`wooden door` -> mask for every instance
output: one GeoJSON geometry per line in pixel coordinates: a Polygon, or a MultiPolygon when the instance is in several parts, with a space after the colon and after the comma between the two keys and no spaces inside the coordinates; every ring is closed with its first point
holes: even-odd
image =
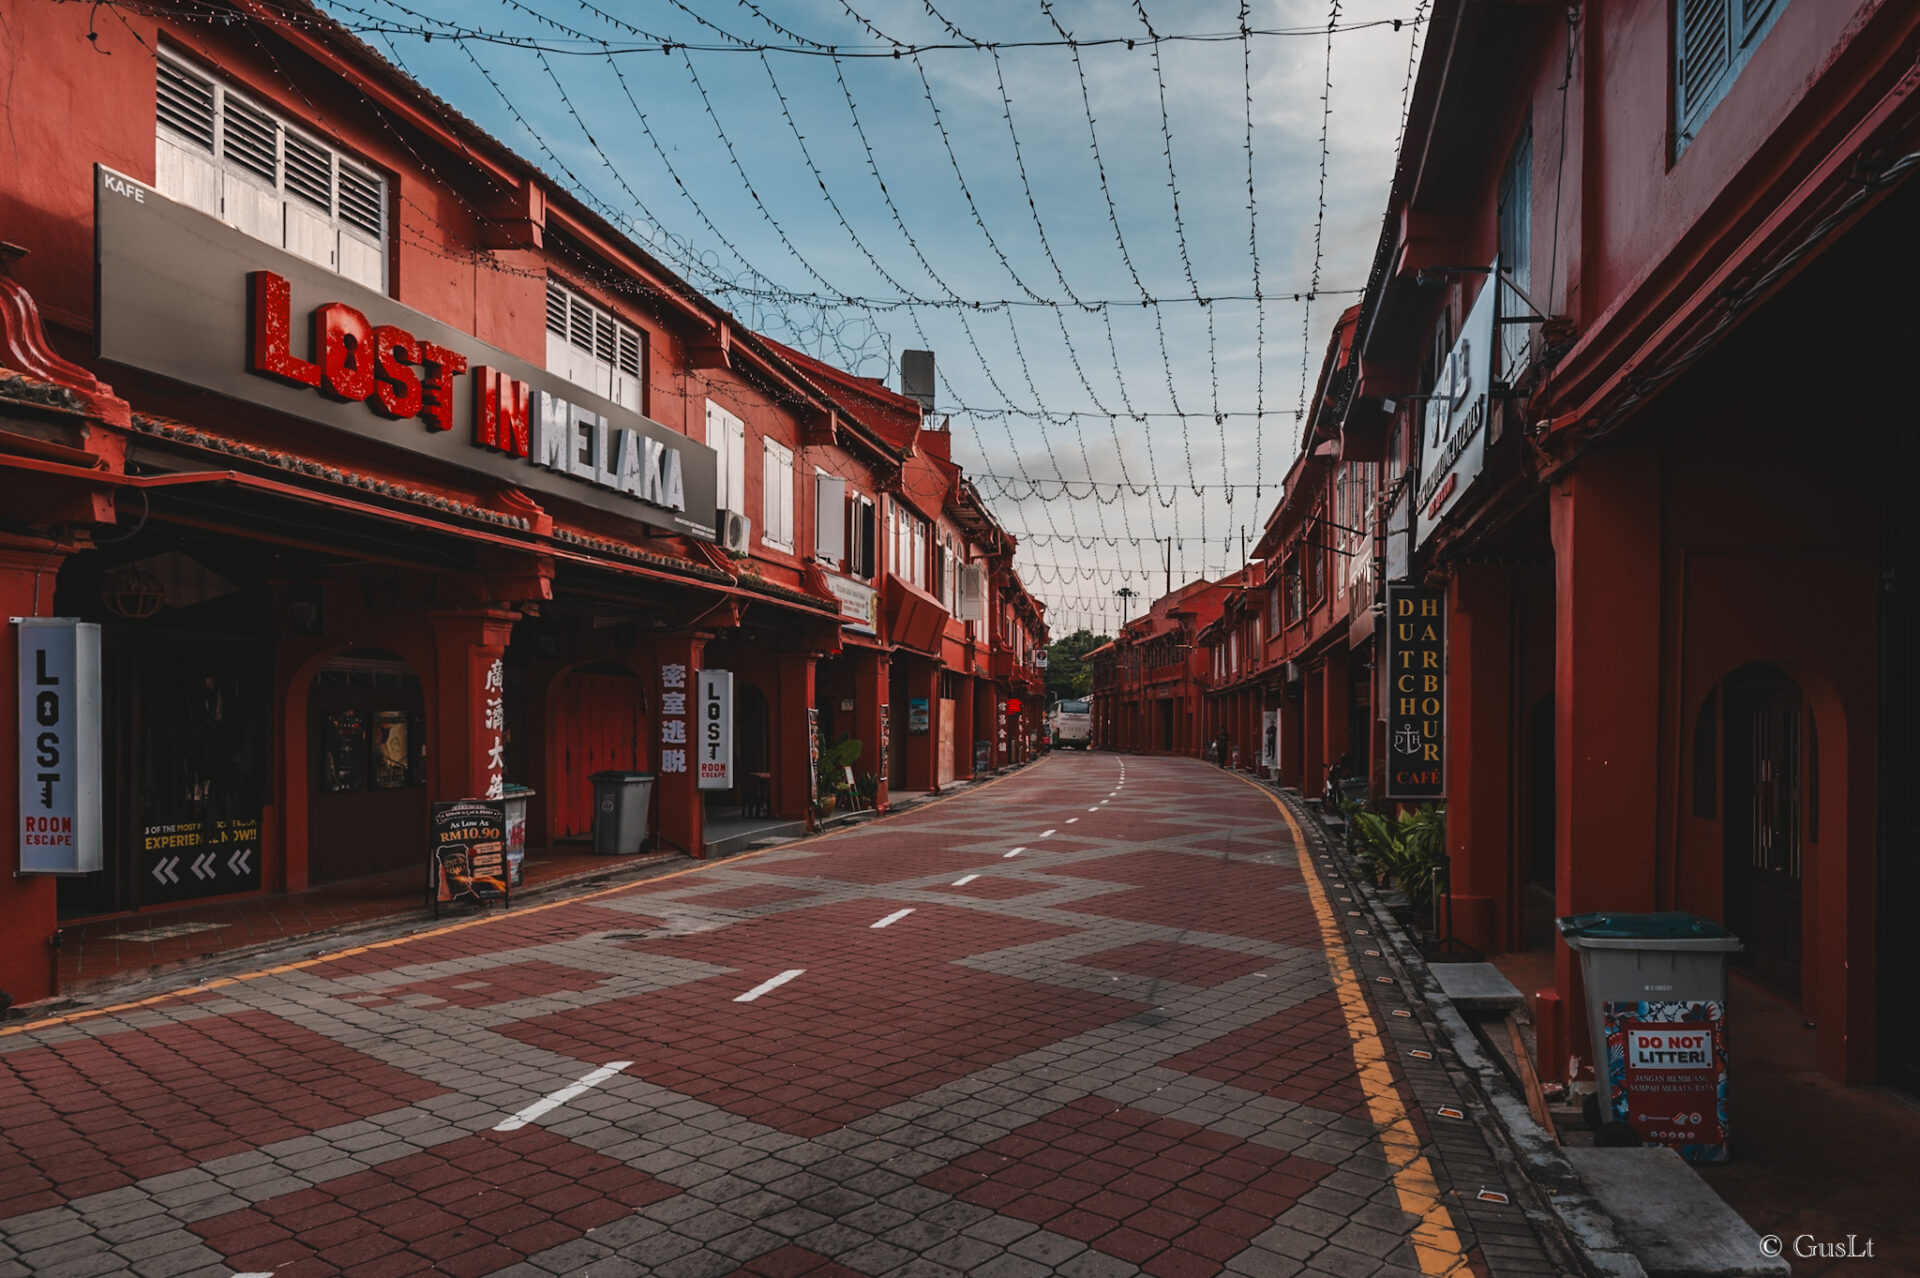
{"type": "Polygon", "coordinates": [[[632,671],[604,666],[571,670],[554,685],[553,742],[559,766],[549,774],[559,779],[549,800],[553,838],[587,837],[592,830],[591,773],[604,770],[647,770],[643,683],[632,671]]]}
{"type": "Polygon", "coordinates": [[[418,677],[398,659],[352,657],[323,668],[316,677],[310,697],[309,879],[316,885],[417,865],[425,878],[425,842],[428,825],[424,692],[418,677]]]}
{"type": "Polygon", "coordinates": [[[1798,684],[1781,672],[1760,668],[1728,678],[1725,689],[1725,888],[1727,925],[1743,941],[1747,965],[1763,981],[1797,998],[1801,983],[1801,931],[1804,788],[1804,709],[1798,684]]]}
{"type": "Polygon", "coordinates": [[[956,776],[955,750],[956,744],[956,701],[944,698],[938,701],[938,731],[937,782],[943,786],[952,782],[956,776]]]}

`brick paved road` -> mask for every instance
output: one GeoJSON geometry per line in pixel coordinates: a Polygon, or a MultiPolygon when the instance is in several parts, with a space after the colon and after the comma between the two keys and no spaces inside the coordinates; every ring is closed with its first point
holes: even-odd
{"type": "Polygon", "coordinates": [[[1517,1208],[1481,1201],[1499,1175],[1474,1125],[1439,1113],[1454,1098],[1404,1006],[1327,870],[1312,874],[1268,794],[1195,761],[1065,756],[898,818],[647,883],[439,931],[65,1022],[0,1033],[0,1275],[450,1274],[732,1275],[1273,1275],[1552,1271],[1517,1208]]]}

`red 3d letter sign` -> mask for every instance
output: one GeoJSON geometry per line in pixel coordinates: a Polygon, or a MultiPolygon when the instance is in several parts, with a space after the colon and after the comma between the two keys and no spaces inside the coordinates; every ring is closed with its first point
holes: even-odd
{"type": "MultiPolygon", "coordinates": [[[[312,310],[309,357],[293,354],[290,282],[271,271],[249,273],[248,367],[253,373],[299,387],[311,388],[336,401],[361,403],[391,420],[421,419],[431,430],[451,430],[455,379],[470,369],[467,356],[419,339],[394,325],[375,325],[358,309],[341,302],[327,302],[312,310]]],[[[472,444],[667,509],[685,511],[687,498],[679,448],[494,368],[482,365],[472,369],[472,444]]]]}
{"type": "Polygon", "coordinates": [[[396,420],[418,417],[434,430],[452,429],[453,379],[468,369],[467,357],[429,342],[423,342],[393,325],[372,325],[361,312],[341,302],[324,304],[313,311],[311,358],[304,359],[291,353],[290,287],[286,279],[272,272],[258,271],[249,274],[250,295],[249,366],[253,372],[295,385],[315,388],[332,399],[365,402],[373,411],[396,420]]]}

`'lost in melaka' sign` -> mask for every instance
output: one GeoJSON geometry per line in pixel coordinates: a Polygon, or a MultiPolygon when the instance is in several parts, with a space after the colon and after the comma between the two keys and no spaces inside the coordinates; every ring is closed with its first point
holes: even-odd
{"type": "Polygon", "coordinates": [[[1445,622],[1441,592],[1433,588],[1393,582],[1386,587],[1387,613],[1385,716],[1387,739],[1386,797],[1393,799],[1437,799],[1444,795],[1445,622]]]}

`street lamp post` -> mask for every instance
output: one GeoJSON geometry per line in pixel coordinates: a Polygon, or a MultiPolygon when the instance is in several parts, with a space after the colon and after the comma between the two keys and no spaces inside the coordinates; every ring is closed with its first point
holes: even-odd
{"type": "Polygon", "coordinates": [[[1130,600],[1137,597],[1137,593],[1127,586],[1123,586],[1113,593],[1122,601],[1122,616],[1123,628],[1126,624],[1128,619],[1128,608],[1130,600]]]}

